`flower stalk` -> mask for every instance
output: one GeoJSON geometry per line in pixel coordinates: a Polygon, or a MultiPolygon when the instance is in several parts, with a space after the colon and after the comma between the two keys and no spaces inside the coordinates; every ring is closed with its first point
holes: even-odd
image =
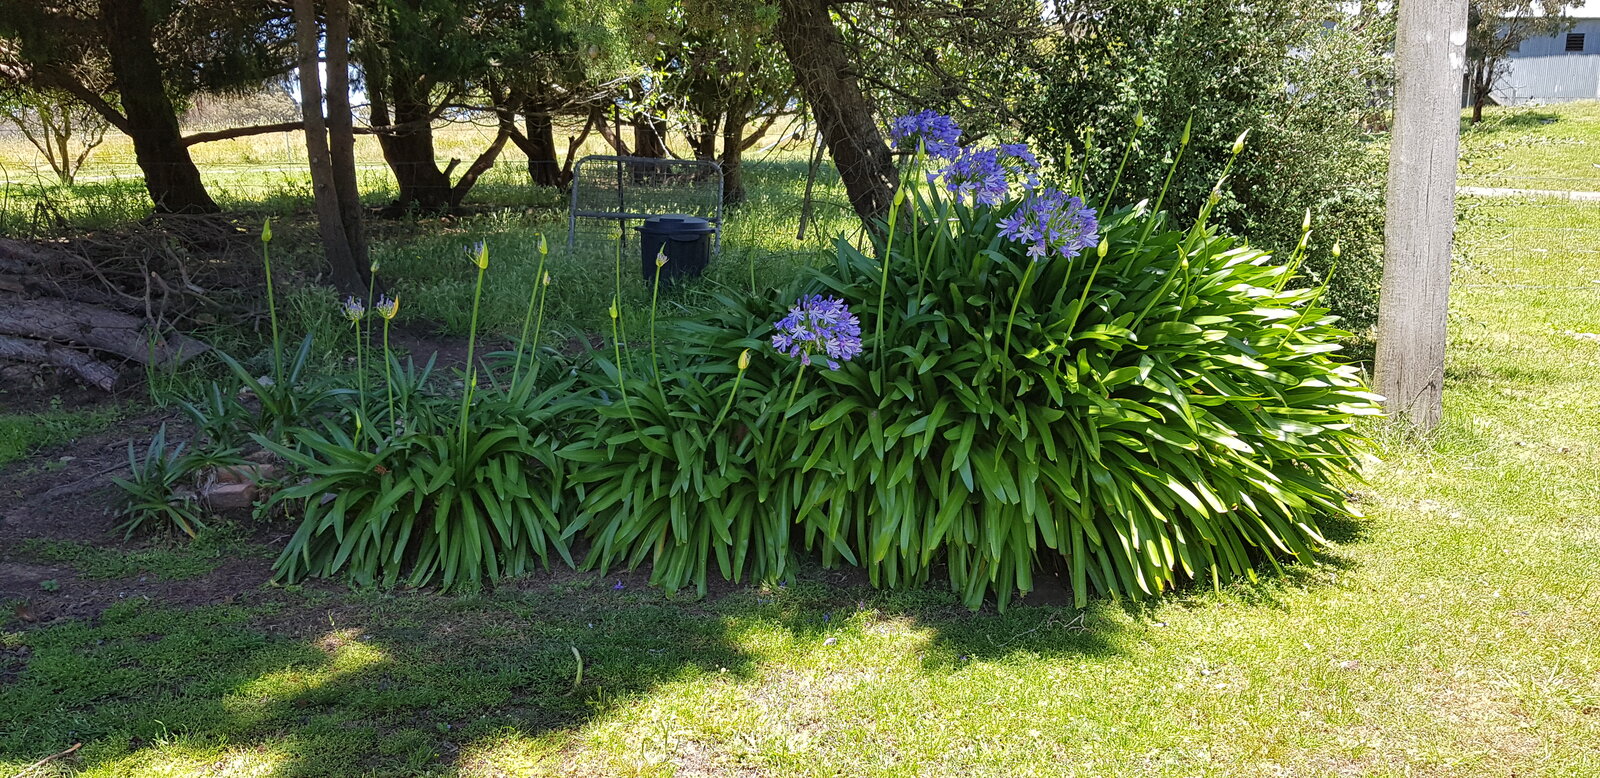
{"type": "Polygon", "coordinates": [[[355,338],[357,391],[358,402],[354,412],[355,420],[355,437],[358,441],[364,428],[362,415],[365,409],[366,395],[365,391],[362,326],[367,308],[363,302],[354,296],[348,296],[342,307],[344,315],[352,323],[355,338]]]}
{"type": "Polygon", "coordinates": [[[261,236],[265,283],[273,348],[274,382],[280,386],[284,380],[282,344],[275,302],[275,295],[269,249],[272,236],[270,217],[264,221],[261,236]]]}
{"type": "Polygon", "coordinates": [[[727,399],[723,408],[715,420],[708,434],[708,438],[715,433],[729,412],[736,396],[743,377],[751,362],[751,351],[747,348],[742,351],[737,362],[738,369],[727,399]]]}
{"type": "MultiPolygon", "coordinates": [[[[530,292],[519,339],[519,347],[514,364],[512,383],[515,387],[521,374],[521,367],[525,353],[531,348],[536,351],[538,347],[537,336],[531,345],[528,340],[530,325],[534,316],[536,301],[542,316],[541,279],[545,277],[545,270],[548,248],[545,238],[541,232],[538,238],[537,250],[540,256],[540,260],[530,292]]],[[[537,356],[530,356],[531,360],[537,356]]]]}
{"type": "Polygon", "coordinates": [[[614,297],[608,310],[613,330],[613,339],[616,363],[618,386],[620,395],[631,421],[637,426],[637,420],[633,415],[626,388],[626,384],[622,359],[622,349],[618,298],[614,297]]]}
{"type": "Polygon", "coordinates": [[[469,323],[469,332],[466,379],[458,421],[460,448],[463,452],[467,450],[467,426],[470,407],[477,384],[475,357],[475,349],[483,283],[489,263],[489,251],[486,242],[479,242],[475,247],[472,257],[473,264],[477,267],[477,273],[472,308],[469,323]]]}
{"type": "Polygon", "coordinates": [[[392,376],[390,341],[390,324],[397,315],[399,308],[399,295],[394,298],[381,298],[376,305],[376,310],[383,320],[382,340],[387,408],[387,421],[392,435],[396,425],[392,376]]]}
{"type": "Polygon", "coordinates": [[[657,322],[658,304],[662,269],[668,261],[663,249],[658,254],[654,263],[655,267],[652,294],[650,321],[650,333],[651,355],[653,372],[658,391],[662,391],[662,382],[657,347],[657,322]]]}

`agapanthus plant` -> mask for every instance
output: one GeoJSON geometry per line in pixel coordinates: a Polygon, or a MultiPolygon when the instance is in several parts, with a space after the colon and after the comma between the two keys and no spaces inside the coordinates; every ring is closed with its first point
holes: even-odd
{"type": "Polygon", "coordinates": [[[953,119],[930,110],[898,117],[891,122],[890,137],[893,147],[898,150],[915,150],[919,141],[928,156],[944,159],[953,159],[961,152],[958,142],[962,131],[953,119]]]}
{"type": "Polygon", "coordinates": [[[829,369],[839,370],[843,361],[848,361],[862,352],[861,332],[858,318],[851,313],[845,302],[837,298],[811,295],[799,299],[786,316],[774,325],[780,331],[771,338],[774,349],[800,361],[802,365],[810,366],[813,355],[821,355],[829,369]]]}

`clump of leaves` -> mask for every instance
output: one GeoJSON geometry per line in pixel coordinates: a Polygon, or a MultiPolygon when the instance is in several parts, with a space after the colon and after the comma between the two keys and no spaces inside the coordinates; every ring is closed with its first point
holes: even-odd
{"type": "Polygon", "coordinates": [[[586,565],[602,569],[651,563],[651,582],[672,590],[693,583],[704,593],[712,570],[729,580],[774,580],[784,577],[792,565],[791,538],[795,517],[787,484],[771,477],[770,439],[763,431],[775,424],[781,409],[766,403],[778,389],[765,372],[759,379],[746,376],[751,359],[738,357],[764,345],[750,334],[767,307],[765,302],[722,297],[715,300],[724,320],[740,322],[745,328],[676,321],[667,330],[676,354],[656,381],[649,368],[623,369],[600,357],[582,378],[592,386],[585,397],[597,413],[576,428],[560,455],[573,464],[571,479],[580,504],[567,534],[586,533],[591,545],[586,565]]]}
{"type": "Polygon", "coordinates": [[[193,492],[180,488],[181,484],[206,464],[194,455],[186,452],[184,442],[168,446],[166,425],[162,425],[152,438],[141,457],[131,440],[128,445],[129,477],[111,479],[123,490],[115,511],[125,520],[117,526],[130,538],[134,532],[147,528],[178,530],[192,538],[203,528],[202,513],[193,492]]]}
{"type": "Polygon", "coordinates": [[[559,384],[532,398],[530,406],[515,407],[490,400],[475,406],[466,418],[465,435],[444,412],[415,416],[417,420],[446,419],[451,423],[413,427],[375,442],[332,426],[319,432],[303,428],[294,433],[294,446],[284,445],[258,435],[256,441],[289,463],[305,480],[275,494],[272,502],[298,505],[303,518],[275,565],[278,581],[295,582],[306,576],[347,575],[359,585],[406,583],[417,587],[437,582],[444,590],[520,574],[547,562],[552,552],[572,562],[562,536],[563,466],[555,454],[555,439],[546,427],[569,410],[555,401],[569,386],[559,384]]]}
{"type": "MultiPolygon", "coordinates": [[[[1131,208],[1100,216],[1103,244],[1075,256],[1030,256],[1027,243],[1007,240],[1002,225],[1025,201],[977,206],[913,196],[910,217],[884,230],[866,253],[841,241],[835,264],[781,300],[728,299],[702,324],[682,328],[681,360],[654,395],[645,380],[626,382],[628,403],[605,397],[588,467],[580,468],[582,529],[592,538],[595,565],[655,562],[654,581],[671,587],[704,582],[713,565],[728,577],[782,575],[791,546],[817,550],[826,563],[861,565],[876,585],[898,588],[920,584],[939,568],[970,608],[1032,589],[1034,572],[1053,557],[1066,569],[1079,604],[1094,592],[1140,599],[1197,578],[1218,584],[1283,559],[1307,559],[1322,541],[1317,518],[1352,513],[1340,486],[1354,476],[1355,418],[1380,412],[1354,369],[1331,358],[1345,334],[1318,301],[1320,288],[1290,288],[1294,270],[1199,223],[1176,230],[1165,215],[1131,208]],[[745,372],[733,368],[734,355],[769,338],[773,321],[796,296],[817,293],[841,297],[861,316],[867,354],[835,370],[811,369],[768,348],[745,372]],[[735,409],[720,426],[713,421],[729,392],[735,409]]],[[[590,378],[598,388],[620,383],[613,369],[590,378]]]]}
{"type": "MultiPolygon", "coordinates": [[[[415,587],[437,582],[442,589],[472,587],[548,563],[552,551],[571,564],[563,519],[566,464],[557,455],[559,428],[572,409],[570,380],[540,385],[536,367],[521,371],[521,347],[509,383],[497,384],[491,371],[480,374],[474,357],[480,294],[489,265],[488,248],[481,243],[468,251],[477,276],[467,361],[459,397],[429,391],[432,360],[419,371],[412,362],[402,366],[384,341],[385,383],[381,412],[359,384],[351,414],[324,420],[320,427],[296,426],[281,441],[258,432],[252,439],[284,460],[303,480],[273,495],[271,505],[292,504],[302,507],[300,525],[275,564],[277,579],[291,583],[307,576],[347,575],[359,585],[392,585],[402,579],[415,587]]],[[[373,307],[388,323],[399,303],[384,299],[373,307]]],[[[345,308],[358,329],[365,307],[352,299],[345,308]]]]}

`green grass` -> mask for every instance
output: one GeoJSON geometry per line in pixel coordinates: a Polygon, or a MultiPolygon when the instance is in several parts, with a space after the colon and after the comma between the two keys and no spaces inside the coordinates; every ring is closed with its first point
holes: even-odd
{"type": "Polygon", "coordinates": [[[103,406],[84,410],[55,407],[40,412],[20,413],[0,413],[0,465],[15,461],[46,446],[69,442],[81,436],[104,430],[125,417],[126,409],[119,406],[103,406]]]}
{"type": "Polygon", "coordinates": [[[148,575],[161,580],[179,581],[199,578],[217,569],[226,559],[244,556],[271,556],[271,550],[247,544],[231,526],[203,530],[190,542],[173,541],[132,549],[120,549],[74,541],[31,538],[18,545],[16,553],[39,561],[69,565],[84,580],[106,580],[148,575]]]}
{"type": "Polygon", "coordinates": [[[1462,122],[1460,181],[1461,185],[1568,191],[1600,191],[1600,101],[1581,101],[1551,106],[1486,109],[1483,122],[1475,126],[1462,122]]]}
{"type": "Polygon", "coordinates": [[[1101,601],[1084,611],[1034,605],[972,616],[932,589],[889,596],[831,582],[816,571],[788,589],[746,590],[701,603],[589,576],[543,577],[478,598],[317,591],[261,593],[242,605],[186,610],[124,602],[97,621],[0,628],[0,774],[82,741],[81,754],[43,773],[98,776],[501,775],[685,775],[1600,776],[1600,599],[1595,598],[1600,410],[1591,375],[1600,345],[1565,333],[1593,331],[1600,316],[1594,206],[1496,200],[1470,203],[1453,306],[1447,422],[1426,445],[1387,439],[1362,493],[1371,517],[1343,530],[1326,560],[1283,579],[1178,595],[1141,609],[1101,601]]]}

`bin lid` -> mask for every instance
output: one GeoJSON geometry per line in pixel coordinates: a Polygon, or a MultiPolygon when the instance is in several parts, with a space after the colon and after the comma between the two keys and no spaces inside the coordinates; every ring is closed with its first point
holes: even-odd
{"type": "Polygon", "coordinates": [[[642,224],[636,227],[637,231],[660,234],[707,234],[715,231],[715,226],[707,219],[690,215],[680,214],[665,214],[645,218],[642,224]]]}

